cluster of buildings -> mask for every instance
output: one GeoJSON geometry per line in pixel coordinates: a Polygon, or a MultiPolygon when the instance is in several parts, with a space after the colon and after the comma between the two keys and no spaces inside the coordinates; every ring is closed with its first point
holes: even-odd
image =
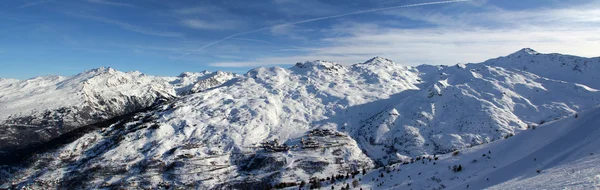
{"type": "Polygon", "coordinates": [[[308,137],[315,136],[325,137],[328,136],[343,137],[347,136],[339,132],[335,132],[329,129],[315,129],[310,131],[309,131],[308,137]]]}
{"type": "Polygon", "coordinates": [[[279,143],[277,139],[275,139],[271,141],[266,141],[261,143],[260,147],[268,151],[280,152],[287,151],[290,149],[290,145],[289,147],[288,145],[279,143]]]}
{"type": "Polygon", "coordinates": [[[339,132],[328,129],[313,129],[307,134],[308,138],[302,138],[299,145],[289,146],[283,143],[281,143],[276,139],[269,141],[262,142],[259,147],[265,150],[275,152],[282,152],[290,150],[290,149],[299,147],[303,149],[310,149],[323,147],[321,143],[313,137],[347,137],[344,134],[339,132]]]}

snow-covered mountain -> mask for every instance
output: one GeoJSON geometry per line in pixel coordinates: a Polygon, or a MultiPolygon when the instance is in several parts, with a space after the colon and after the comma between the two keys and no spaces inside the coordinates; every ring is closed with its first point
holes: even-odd
{"type": "MultiPolygon", "coordinates": [[[[429,156],[403,164],[395,164],[377,169],[357,177],[362,179],[359,186],[365,189],[507,189],[596,189],[600,187],[600,138],[600,118],[600,107],[595,107],[557,121],[553,121],[529,130],[510,138],[443,155],[429,156]]],[[[352,183],[352,179],[347,180],[339,180],[332,184],[328,183],[323,187],[333,186],[338,188],[352,183]]]]}
{"type": "Polygon", "coordinates": [[[361,124],[364,126],[356,128],[356,140],[361,141],[364,149],[375,155],[382,155],[384,159],[396,161],[406,155],[417,156],[427,154],[439,154],[493,141],[545,122],[555,120],[600,103],[598,90],[591,87],[600,84],[591,79],[595,73],[600,73],[600,59],[585,59],[568,56],[561,58],[558,54],[541,55],[530,49],[525,49],[508,56],[495,59],[479,64],[434,67],[430,66],[420,66],[416,68],[424,73],[420,75],[420,79],[427,82],[419,86],[419,91],[404,91],[402,95],[395,95],[390,99],[392,103],[386,102],[377,106],[386,108],[361,124]],[[569,58],[573,62],[568,64],[587,63],[582,68],[587,71],[583,76],[580,70],[566,69],[552,60],[563,60],[569,58]],[[532,71],[521,69],[521,60],[533,60],[528,67],[538,67],[532,71]],[[401,153],[396,158],[393,153],[401,153]]]}
{"type": "Polygon", "coordinates": [[[162,77],[148,76],[136,71],[127,73],[118,71],[111,68],[98,68],[81,73],[72,77],[52,76],[38,77],[26,80],[16,80],[4,79],[0,81],[0,150],[7,147],[24,146],[39,142],[43,142],[82,126],[91,124],[145,108],[150,106],[159,100],[168,100],[189,92],[195,85],[202,85],[209,83],[214,86],[221,84],[226,80],[235,76],[235,74],[220,72],[184,73],[177,77],[162,77]]]}
{"type": "Polygon", "coordinates": [[[273,185],[285,186],[284,182],[307,182],[312,178],[325,179],[333,175],[344,175],[396,163],[408,162],[416,157],[439,155],[491,142],[500,143],[507,138],[548,122],[571,116],[575,113],[592,108],[600,103],[600,83],[593,80],[600,64],[600,58],[586,58],[554,54],[540,54],[530,49],[524,49],[513,54],[476,64],[460,64],[452,66],[407,66],[379,57],[349,66],[323,61],[301,62],[288,69],[279,67],[253,69],[241,76],[224,73],[203,74],[208,79],[185,73],[175,78],[160,78],[171,85],[170,95],[180,97],[123,119],[111,125],[85,134],[73,141],[36,155],[22,166],[10,166],[5,175],[13,177],[3,181],[7,185],[41,187],[93,188],[112,187],[139,187],[143,188],[181,186],[205,188],[263,188],[273,185]],[[185,76],[191,76],[201,82],[186,82],[185,76]]]}
{"type": "Polygon", "coordinates": [[[551,54],[541,54],[529,48],[525,48],[515,53],[505,57],[494,58],[482,63],[486,65],[517,69],[532,73],[542,77],[568,82],[583,84],[596,89],[600,89],[600,83],[596,82],[599,78],[597,73],[600,72],[600,57],[585,59],[576,56],[559,54],[555,53],[551,54]]]}

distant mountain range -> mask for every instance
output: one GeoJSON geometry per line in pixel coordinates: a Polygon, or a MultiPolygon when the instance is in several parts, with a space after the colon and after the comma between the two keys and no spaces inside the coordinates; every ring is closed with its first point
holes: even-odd
{"type": "MultiPolygon", "coordinates": [[[[0,187],[69,188],[166,188],[175,187],[209,189],[262,189],[271,187],[298,186],[303,180],[306,188],[317,185],[338,187],[352,186],[352,177],[361,177],[359,186],[366,188],[398,188],[433,189],[449,187],[460,188],[463,182],[477,178],[477,189],[504,183],[512,179],[496,178],[488,185],[481,181],[483,174],[498,174],[491,170],[485,173],[442,172],[444,177],[457,179],[450,183],[434,179],[441,175],[413,176],[408,178],[404,175],[387,176],[408,164],[412,173],[446,169],[448,163],[469,163],[474,155],[484,151],[482,147],[494,147],[494,155],[500,155],[501,145],[514,146],[515,142],[505,139],[526,133],[537,141],[544,138],[529,131],[546,123],[573,117],[578,113],[596,107],[600,102],[600,59],[557,54],[541,54],[528,47],[512,54],[480,63],[445,66],[421,65],[416,67],[403,65],[381,57],[375,57],[363,63],[345,65],[324,61],[301,62],[290,68],[255,68],[242,75],[224,72],[184,73],[176,77],[155,77],[136,72],[125,73],[109,68],[94,69],[71,77],[38,77],[26,80],[0,79],[0,153],[5,158],[0,173],[0,187]],[[415,162],[422,162],[432,164],[430,158],[446,165],[420,167],[409,166],[415,162]],[[452,156],[453,152],[471,151],[469,156],[452,156]],[[343,175],[342,179],[331,180],[332,176],[343,175]],[[381,172],[387,177],[378,182],[381,172]]],[[[586,126],[594,123],[595,117],[586,116],[587,123],[560,121],[562,127],[586,126]]],[[[531,152],[543,147],[520,137],[519,142],[531,152]]],[[[505,159],[496,166],[514,163],[505,159]]],[[[556,167],[549,163],[539,167],[556,167]]],[[[512,160],[524,155],[513,154],[512,160]]],[[[557,133],[547,139],[561,136],[557,133]]],[[[569,150],[578,150],[574,144],[569,150]]]]}

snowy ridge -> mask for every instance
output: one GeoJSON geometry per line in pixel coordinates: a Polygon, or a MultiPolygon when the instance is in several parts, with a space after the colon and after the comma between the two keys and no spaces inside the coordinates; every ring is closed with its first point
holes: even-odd
{"type": "Polygon", "coordinates": [[[600,72],[600,57],[590,58],[584,58],[576,56],[558,54],[554,53],[550,54],[541,54],[529,48],[526,48],[507,56],[491,59],[483,63],[485,65],[504,67],[508,69],[516,69],[532,73],[547,78],[586,85],[595,89],[600,89],[600,84],[596,81],[600,78],[597,73],[600,72]]]}
{"type": "Polygon", "coordinates": [[[204,71],[196,73],[192,72],[182,72],[179,76],[175,77],[162,77],[167,80],[176,90],[178,95],[183,95],[198,92],[204,90],[204,88],[210,88],[221,84],[229,80],[238,76],[238,74],[227,72],[218,71],[214,72],[204,71]]]}
{"type": "Polygon", "coordinates": [[[240,77],[237,74],[233,73],[218,71],[213,73],[212,73],[201,79],[198,79],[196,83],[193,85],[189,91],[189,93],[195,93],[204,91],[218,86],[234,78],[240,77]]]}
{"type": "MultiPolygon", "coordinates": [[[[598,72],[592,69],[598,67],[597,59],[551,54],[540,54],[528,48],[508,56],[490,60],[483,63],[449,66],[406,66],[378,56],[366,62],[347,66],[325,61],[300,62],[288,69],[279,67],[253,69],[241,76],[230,74],[184,74],[198,81],[194,86],[184,85],[193,92],[105,128],[89,133],[69,144],[42,154],[22,168],[12,170],[14,177],[6,181],[18,187],[106,188],[115,187],[147,188],[173,186],[208,189],[231,188],[237,189],[264,188],[284,182],[307,182],[311,178],[323,178],[398,163],[408,162],[417,157],[431,157],[487,143],[498,144],[505,138],[530,133],[528,129],[556,120],[572,116],[576,113],[594,107],[600,103],[599,83],[589,78],[598,72]],[[569,67],[567,72],[559,60],[563,60],[568,65],[587,64],[584,74],[569,67]],[[46,166],[50,169],[39,172],[39,166],[46,166]],[[535,66],[548,63],[553,66],[535,66]]],[[[454,161],[450,155],[443,160],[454,161]]],[[[440,186],[422,186],[428,189],[440,186]]],[[[378,188],[374,181],[370,187],[378,188]]],[[[396,186],[378,186],[392,188],[396,186]]]]}
{"type": "MultiPolygon", "coordinates": [[[[54,110],[64,107],[69,107],[78,106],[86,102],[93,104],[104,104],[97,99],[104,98],[108,100],[121,96],[144,96],[152,90],[158,91],[164,89],[161,93],[166,94],[173,94],[173,92],[166,90],[165,86],[158,83],[159,78],[147,77],[138,72],[125,73],[117,71],[111,68],[99,68],[84,72],[72,77],[51,76],[45,77],[38,77],[6,85],[2,92],[2,99],[0,102],[3,108],[0,117],[4,120],[11,116],[16,117],[23,115],[30,115],[47,110],[54,110]],[[100,93],[110,93],[105,95],[100,93]]],[[[113,104],[106,102],[112,106],[122,107],[124,102],[116,102],[113,104]]]]}
{"type": "MultiPolygon", "coordinates": [[[[158,77],[145,75],[137,71],[129,72],[122,72],[109,68],[103,67],[86,71],[71,77],[53,76],[37,77],[26,80],[0,80],[0,125],[4,125],[0,129],[4,133],[0,136],[1,148],[10,145],[25,141],[16,139],[27,139],[34,142],[47,140],[81,126],[93,123],[148,107],[160,99],[171,99],[178,96],[178,92],[186,93],[198,82],[216,73],[207,72],[201,73],[187,73],[178,77],[158,77]],[[22,130],[23,126],[29,126],[27,130],[22,130]]],[[[227,78],[213,82],[216,84],[225,82],[227,78]]],[[[228,73],[219,72],[222,76],[228,73]]]]}

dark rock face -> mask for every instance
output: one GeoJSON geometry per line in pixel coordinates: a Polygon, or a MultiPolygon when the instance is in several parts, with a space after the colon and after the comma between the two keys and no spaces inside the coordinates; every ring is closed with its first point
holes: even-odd
{"type": "Polygon", "coordinates": [[[268,172],[270,171],[274,171],[278,170],[283,167],[287,164],[287,161],[282,157],[276,156],[278,155],[268,154],[259,154],[254,157],[251,158],[246,162],[249,163],[241,168],[244,171],[252,171],[259,170],[268,172]]]}
{"type": "Polygon", "coordinates": [[[33,144],[46,142],[60,135],[73,130],[88,123],[82,121],[102,121],[101,117],[89,115],[89,112],[85,113],[87,111],[77,111],[76,108],[68,108],[64,107],[53,111],[48,110],[41,114],[17,117],[10,117],[2,124],[0,124],[0,150],[13,149],[33,144]]]}
{"type": "Polygon", "coordinates": [[[329,165],[329,163],[328,162],[320,161],[304,161],[300,163],[299,162],[298,167],[303,170],[307,173],[311,174],[315,173],[322,172],[325,167],[329,165]]]}

